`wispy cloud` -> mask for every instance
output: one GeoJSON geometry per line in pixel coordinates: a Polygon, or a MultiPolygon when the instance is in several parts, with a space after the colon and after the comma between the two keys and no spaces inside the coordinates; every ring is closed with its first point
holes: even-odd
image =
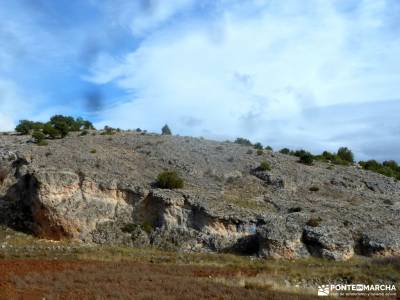
{"type": "MultiPolygon", "coordinates": [[[[221,1],[206,14],[200,14],[169,22],[163,17],[164,25],[145,37],[134,51],[114,61],[110,58],[105,62],[99,61],[90,77],[95,82],[113,82],[123,89],[134,93],[131,99],[103,113],[104,121],[123,127],[132,127],[133,123],[156,130],[165,122],[170,123],[180,133],[229,137],[243,135],[266,142],[272,141],[276,145],[303,146],[318,150],[322,143],[336,145],[343,143],[355,144],[358,138],[354,129],[366,125],[353,122],[341,125],[336,122],[320,131],[325,122],[309,122],[317,116],[305,113],[313,108],[326,108],[323,112],[329,112],[330,107],[363,104],[399,99],[400,91],[400,59],[400,37],[397,33],[399,14],[393,14],[394,1],[286,1],[221,1]],[[201,121],[201,126],[191,126],[187,121],[188,117],[201,121]],[[338,133],[344,134],[347,138],[340,138],[338,133]]],[[[324,113],[325,117],[341,118],[324,113]]],[[[372,110],[368,116],[375,117],[372,110]]]]}
{"type": "Polygon", "coordinates": [[[382,145],[394,147],[396,151],[386,153],[400,159],[400,146],[392,142],[399,137],[397,118],[393,112],[400,102],[400,3],[396,0],[247,0],[203,0],[136,0],[51,2],[38,0],[6,2],[0,13],[0,128],[10,130],[21,117],[41,118],[56,113],[88,114],[96,117],[98,126],[109,125],[126,128],[139,127],[157,131],[167,122],[176,133],[225,139],[243,136],[277,147],[303,147],[316,151],[326,148],[332,150],[341,145],[353,147],[361,157],[385,157],[385,148],[372,144],[378,141],[382,145]],[[16,107],[30,107],[23,111],[16,107]]]}

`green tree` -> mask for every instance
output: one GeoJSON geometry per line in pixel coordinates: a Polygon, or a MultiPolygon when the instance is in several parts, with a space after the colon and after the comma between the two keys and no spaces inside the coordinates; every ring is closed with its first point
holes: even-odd
{"type": "Polygon", "coordinates": [[[258,150],[262,150],[263,149],[263,145],[259,142],[258,142],[254,144],[254,148],[258,150]]]}
{"type": "Polygon", "coordinates": [[[162,135],[171,135],[172,133],[168,125],[166,123],[162,128],[162,135]]]}
{"type": "Polygon", "coordinates": [[[337,152],[337,156],[341,159],[350,163],[353,163],[354,161],[354,156],[351,150],[346,147],[340,147],[337,152]]]}
{"type": "Polygon", "coordinates": [[[54,139],[60,136],[60,132],[49,123],[46,123],[43,127],[43,133],[54,139]]]}
{"type": "Polygon", "coordinates": [[[250,140],[244,138],[240,138],[240,137],[236,139],[235,142],[237,144],[248,146],[250,146],[253,144],[250,141],[250,140]]]}
{"type": "Polygon", "coordinates": [[[300,162],[307,165],[312,165],[313,163],[314,158],[312,154],[303,150],[304,152],[301,153],[299,157],[300,158],[299,161],[300,162]]]}
{"type": "Polygon", "coordinates": [[[33,127],[34,122],[27,120],[20,120],[18,125],[16,126],[15,130],[19,133],[25,135],[29,134],[31,131],[33,127]]]}
{"type": "Polygon", "coordinates": [[[290,149],[286,148],[284,148],[279,151],[282,155],[283,154],[289,155],[290,153],[290,149]]]}
{"type": "Polygon", "coordinates": [[[33,130],[32,136],[34,140],[35,143],[40,145],[43,144],[45,138],[45,134],[43,132],[36,130],[34,132],[33,130]]]}

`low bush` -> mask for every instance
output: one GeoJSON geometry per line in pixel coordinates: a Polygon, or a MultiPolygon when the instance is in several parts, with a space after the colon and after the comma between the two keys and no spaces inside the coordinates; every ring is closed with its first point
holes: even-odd
{"type": "Polygon", "coordinates": [[[264,153],[262,149],[258,149],[256,153],[258,154],[256,155],[262,155],[264,153]]]}
{"type": "Polygon", "coordinates": [[[254,148],[258,150],[262,150],[263,149],[263,145],[261,143],[257,142],[258,143],[254,144],[254,148]]]}
{"type": "Polygon", "coordinates": [[[273,151],[273,148],[271,146],[267,146],[266,145],[265,150],[272,151],[273,151]]]}
{"type": "Polygon", "coordinates": [[[38,146],[47,146],[48,144],[48,142],[44,140],[41,141],[36,143],[38,146]]]}
{"type": "Polygon", "coordinates": [[[262,161],[257,169],[261,171],[270,171],[271,169],[271,168],[270,164],[266,161],[262,161]]]}
{"type": "Polygon", "coordinates": [[[312,154],[308,152],[306,152],[303,150],[301,150],[305,152],[303,152],[300,154],[299,155],[299,162],[307,165],[312,165],[313,163],[314,158],[312,154]]]}
{"type": "Polygon", "coordinates": [[[160,173],[157,178],[157,184],[159,188],[168,189],[176,189],[183,188],[184,184],[183,179],[179,177],[179,175],[174,171],[163,171],[165,172],[160,173]]]}
{"type": "Polygon", "coordinates": [[[289,155],[290,153],[290,149],[286,148],[284,148],[279,151],[282,155],[283,154],[289,155]]]}
{"type": "Polygon", "coordinates": [[[301,212],[302,210],[302,208],[300,207],[293,207],[288,209],[288,213],[290,213],[301,212]]]}
{"type": "Polygon", "coordinates": [[[319,217],[313,217],[315,218],[311,218],[307,221],[306,225],[313,227],[318,227],[322,221],[323,220],[319,217]]]}
{"type": "Polygon", "coordinates": [[[116,129],[106,125],[105,127],[104,125],[103,133],[102,131],[101,135],[113,135],[115,134],[117,130],[116,129]]]}
{"type": "Polygon", "coordinates": [[[370,160],[368,161],[360,161],[359,164],[363,169],[375,172],[386,176],[395,178],[400,181],[400,168],[396,161],[391,160],[389,161],[385,161],[382,163],[380,163],[375,160],[370,160]]]}
{"type": "Polygon", "coordinates": [[[247,146],[252,146],[252,142],[251,144],[250,140],[243,138],[237,138],[235,141],[236,144],[247,146]]]}
{"type": "Polygon", "coordinates": [[[50,124],[49,123],[45,123],[47,124],[44,124],[42,132],[46,135],[53,139],[54,139],[60,136],[60,134],[59,130],[58,130],[50,124]]]}
{"type": "Polygon", "coordinates": [[[32,134],[33,139],[36,144],[39,144],[43,142],[45,138],[46,137],[44,133],[38,130],[35,130],[32,134]]]}
{"type": "Polygon", "coordinates": [[[315,192],[319,191],[319,187],[315,186],[311,186],[309,189],[309,191],[314,192],[315,192]]]}
{"type": "Polygon", "coordinates": [[[294,151],[296,152],[291,151],[290,154],[298,157],[301,157],[307,154],[312,154],[302,149],[299,150],[294,151]]]}

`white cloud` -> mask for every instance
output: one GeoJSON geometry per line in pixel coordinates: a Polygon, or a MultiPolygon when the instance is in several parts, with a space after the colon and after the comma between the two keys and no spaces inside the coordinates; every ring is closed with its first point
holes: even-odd
{"type": "Polygon", "coordinates": [[[134,35],[140,36],[150,31],[155,29],[159,26],[170,20],[171,18],[195,5],[196,1],[194,0],[140,0],[136,1],[120,0],[114,0],[110,1],[92,1],[110,17],[110,21],[116,25],[127,27],[131,30],[134,35]]]}
{"type": "Polygon", "coordinates": [[[179,133],[215,136],[230,136],[245,135],[258,140],[267,141],[278,134],[283,144],[315,148],[346,129],[346,125],[321,129],[314,123],[315,129],[308,126],[310,116],[305,117],[303,111],[315,107],[383,101],[396,98],[400,93],[400,61],[398,57],[400,50],[400,38],[387,33],[389,1],[361,1],[353,11],[340,11],[340,1],[310,1],[302,2],[289,0],[285,1],[259,1],[249,2],[223,1],[216,17],[212,18],[201,16],[191,20],[187,18],[154,32],[145,39],[138,48],[113,66],[99,63],[92,74],[92,80],[106,82],[113,81],[123,89],[134,92],[131,99],[104,112],[104,123],[110,123],[120,127],[132,127],[139,126],[155,130],[168,121],[179,133]],[[188,117],[199,120],[202,125],[194,126],[187,122],[188,117]]]}

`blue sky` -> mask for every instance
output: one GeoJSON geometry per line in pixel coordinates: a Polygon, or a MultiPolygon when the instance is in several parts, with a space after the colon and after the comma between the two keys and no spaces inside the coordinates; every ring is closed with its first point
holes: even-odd
{"type": "Polygon", "coordinates": [[[400,2],[396,0],[178,0],[14,0],[0,0],[0,130],[11,130],[21,118],[44,120],[54,114],[59,113],[90,118],[99,127],[106,125],[124,128],[142,128],[157,132],[167,122],[176,134],[201,136],[218,139],[232,139],[240,135],[279,148],[305,148],[313,151],[334,150],[343,145],[351,147],[359,158],[400,159],[400,130],[398,113],[400,109],[400,2]]]}

